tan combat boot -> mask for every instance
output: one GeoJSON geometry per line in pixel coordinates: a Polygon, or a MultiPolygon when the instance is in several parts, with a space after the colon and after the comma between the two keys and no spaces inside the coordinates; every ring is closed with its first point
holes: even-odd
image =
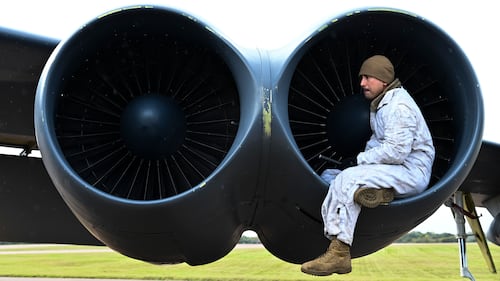
{"type": "Polygon", "coordinates": [[[327,276],[333,274],[333,273],[342,274],[350,273],[352,269],[351,265],[350,246],[335,238],[331,242],[327,250],[324,254],[313,260],[302,264],[301,269],[303,273],[319,276],[327,276]]]}
{"type": "Polygon", "coordinates": [[[379,189],[373,188],[360,187],[362,188],[358,188],[354,194],[354,201],[359,204],[365,207],[370,208],[374,208],[382,204],[386,205],[391,202],[394,198],[394,193],[393,189],[383,188],[379,189]]]}

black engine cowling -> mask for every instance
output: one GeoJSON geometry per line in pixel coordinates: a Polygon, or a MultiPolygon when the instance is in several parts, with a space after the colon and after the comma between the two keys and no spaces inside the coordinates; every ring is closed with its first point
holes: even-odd
{"type": "Polygon", "coordinates": [[[366,255],[385,247],[429,217],[460,185],[470,170],[477,156],[481,143],[483,124],[483,103],[477,79],[467,58],[456,43],[441,30],[426,20],[407,12],[372,8],[340,16],[333,19],[305,40],[292,51],[286,62],[275,64],[276,73],[283,73],[272,82],[277,94],[273,97],[274,104],[273,137],[269,167],[281,167],[269,171],[268,190],[273,190],[273,206],[262,212],[262,239],[273,245],[271,251],[293,261],[302,260],[306,254],[310,259],[322,253],[329,243],[323,237],[323,227],[320,211],[320,206],[328,188],[327,183],[316,183],[317,176],[326,168],[334,167],[331,163],[317,156],[321,155],[338,160],[354,156],[363,149],[369,135],[369,104],[360,95],[358,71],[364,59],[376,54],[384,54],[389,57],[395,66],[396,74],[421,108],[433,136],[436,154],[430,186],[425,192],[414,197],[396,200],[389,205],[373,209],[363,209],[359,218],[351,251],[352,256],[357,257],[366,255]]]}
{"type": "Polygon", "coordinates": [[[255,172],[247,167],[258,166],[259,150],[253,140],[243,136],[255,133],[255,109],[259,104],[254,78],[235,48],[201,23],[177,11],[142,7],[117,11],[94,20],[57,47],[44,71],[37,90],[36,113],[36,132],[45,165],[63,198],[86,228],[105,244],[131,257],[157,263],[186,261],[192,264],[205,263],[220,258],[233,248],[239,239],[243,228],[237,214],[245,208],[233,196],[240,193],[242,198],[251,193],[256,184],[255,172]],[[247,160],[238,164],[234,162],[236,153],[247,160]]]}
{"type": "Polygon", "coordinates": [[[155,263],[208,263],[225,255],[233,248],[244,229],[255,229],[266,248],[281,259],[292,262],[302,262],[321,253],[326,245],[319,210],[328,186],[318,175],[329,164],[317,157],[321,154],[337,160],[357,154],[369,135],[367,102],[359,96],[357,71],[364,58],[377,53],[384,53],[395,63],[397,75],[421,107],[433,134],[437,154],[431,187],[422,194],[371,210],[362,210],[351,253],[355,257],[369,254],[389,244],[431,215],[458,187],[467,174],[480,146],[483,120],[482,101],[476,78],[468,61],[457,45],[443,32],[428,22],[404,12],[372,9],[339,17],[285,54],[269,52],[264,56],[258,50],[238,49],[210,27],[182,12],[165,8],[135,7],[109,13],[91,22],[57,47],[46,65],[38,86],[35,107],[35,122],[37,139],[46,168],[60,194],[76,216],[91,233],[108,246],[128,256],[155,263]]]}

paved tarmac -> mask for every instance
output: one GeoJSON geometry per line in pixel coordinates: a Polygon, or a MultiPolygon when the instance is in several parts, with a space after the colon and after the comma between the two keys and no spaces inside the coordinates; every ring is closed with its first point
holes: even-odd
{"type": "MultiPolygon", "coordinates": [[[[149,280],[122,279],[93,279],[73,278],[36,278],[16,277],[0,277],[0,281],[147,281],[149,280]]],[[[182,281],[180,280],[169,280],[172,281],[182,281]]],[[[153,281],[155,279],[150,279],[149,281],[153,281]]],[[[169,281],[167,280],[162,280],[165,281],[169,281]]]]}

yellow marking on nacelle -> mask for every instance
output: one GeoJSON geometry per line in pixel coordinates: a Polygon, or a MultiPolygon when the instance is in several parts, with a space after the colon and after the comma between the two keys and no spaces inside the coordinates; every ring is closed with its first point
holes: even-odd
{"type": "Polygon", "coordinates": [[[263,118],[262,116],[263,124],[264,136],[268,137],[271,136],[271,132],[272,128],[271,126],[272,118],[272,90],[268,89],[263,89],[264,94],[263,97],[263,118]]]}

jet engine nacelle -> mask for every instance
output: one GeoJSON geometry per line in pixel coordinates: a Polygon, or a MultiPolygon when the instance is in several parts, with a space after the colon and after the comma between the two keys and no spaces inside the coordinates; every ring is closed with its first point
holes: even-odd
{"type": "Polygon", "coordinates": [[[249,213],[251,200],[258,178],[253,167],[257,167],[261,153],[258,139],[247,137],[260,134],[260,98],[257,94],[259,82],[252,69],[252,57],[245,58],[228,42],[200,22],[176,10],[136,7],[107,14],[91,22],[57,47],[44,70],[37,90],[36,111],[36,134],[44,163],[55,185],[70,208],[89,231],[108,246],[128,256],[156,263],[173,263],[186,261],[192,264],[206,263],[224,256],[238,242],[246,222],[240,220],[240,213],[249,213]]]}
{"type": "Polygon", "coordinates": [[[267,191],[274,196],[267,210],[258,213],[263,214],[258,224],[264,229],[259,237],[271,246],[271,251],[294,261],[301,261],[305,252],[311,259],[323,252],[329,241],[320,242],[323,229],[320,206],[329,186],[325,181],[318,185],[314,180],[323,170],[334,166],[319,155],[338,160],[357,155],[369,137],[369,104],[361,96],[358,73],[363,60],[375,54],[383,54],[389,57],[395,66],[396,75],[420,107],[431,131],[436,152],[431,183],[426,191],[416,196],[396,200],[390,204],[373,209],[363,209],[357,223],[351,254],[355,257],[367,255],[388,245],[428,218],[448,198],[455,192],[469,172],[481,146],[483,123],[483,104],[478,82],[470,63],[458,45],[443,31],[428,21],[410,13],[388,9],[376,9],[372,8],[342,15],[329,21],[295,48],[284,62],[274,62],[273,95],[273,141],[271,145],[269,167],[280,167],[269,172],[267,191]]]}
{"type": "Polygon", "coordinates": [[[318,175],[332,165],[317,156],[322,155],[339,160],[354,155],[362,149],[370,131],[368,124],[368,103],[360,97],[357,72],[362,61],[370,55],[384,53],[394,62],[397,75],[421,107],[433,134],[437,153],[431,187],[421,195],[394,201],[390,205],[361,211],[351,255],[358,257],[371,253],[389,244],[431,215],[459,186],[467,174],[479,150],[483,120],[482,99],[472,67],[458,46],[442,31],[427,21],[404,12],[372,9],[341,16],[300,43],[279,53],[239,48],[202,22],[177,10],[163,8],[133,7],[106,14],[92,21],[58,46],[47,63],[39,82],[35,105],[35,125],[37,139],[46,168],[60,194],[77,218],[96,238],[122,254],[153,263],[176,263],[203,264],[219,259],[233,248],[244,230],[255,230],[265,247],[279,258],[290,262],[299,263],[316,256],[324,250],[328,242],[323,236],[320,207],[328,186],[318,175]]]}

